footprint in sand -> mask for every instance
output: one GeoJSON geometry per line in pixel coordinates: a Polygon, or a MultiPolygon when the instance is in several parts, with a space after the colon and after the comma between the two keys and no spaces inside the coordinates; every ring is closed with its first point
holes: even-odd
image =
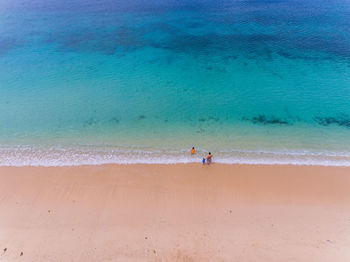
{"type": "Polygon", "coordinates": [[[22,253],[21,251],[20,256],[23,256],[23,252],[22,253]]]}
{"type": "Polygon", "coordinates": [[[4,248],[3,250],[4,254],[7,250],[7,248],[4,248]]]}

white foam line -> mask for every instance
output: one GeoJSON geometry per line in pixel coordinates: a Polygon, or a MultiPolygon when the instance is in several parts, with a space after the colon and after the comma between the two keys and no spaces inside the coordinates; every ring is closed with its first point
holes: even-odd
{"type": "MultiPolygon", "coordinates": [[[[134,164],[180,164],[201,163],[200,159],[196,160],[172,159],[167,160],[161,159],[140,159],[118,160],[98,159],[82,160],[73,162],[71,161],[60,159],[33,159],[29,160],[17,159],[8,159],[8,161],[0,161],[0,166],[41,166],[45,167],[66,166],[94,165],[115,164],[129,165],[134,164]]],[[[317,161],[313,160],[291,160],[285,159],[285,160],[249,159],[228,159],[214,158],[214,163],[229,164],[237,164],[260,165],[291,165],[324,166],[343,166],[345,167],[350,166],[350,161],[339,161],[321,160],[317,161]]]]}
{"type": "MultiPolygon", "coordinates": [[[[91,165],[116,164],[177,164],[200,163],[206,151],[198,151],[197,155],[192,157],[188,155],[188,150],[171,151],[155,150],[127,150],[99,148],[92,148],[83,150],[75,148],[33,148],[28,146],[10,147],[1,146],[0,149],[0,166],[68,166],[91,165]]],[[[233,150],[231,151],[221,151],[214,154],[214,162],[226,164],[272,165],[306,165],[329,166],[350,166],[350,152],[310,152],[304,151],[300,152],[292,151],[243,151],[233,150]]]]}

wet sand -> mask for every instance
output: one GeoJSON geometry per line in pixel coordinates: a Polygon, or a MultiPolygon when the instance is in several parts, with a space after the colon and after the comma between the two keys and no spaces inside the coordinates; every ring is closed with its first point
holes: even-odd
{"type": "Polygon", "coordinates": [[[263,261],[350,262],[350,168],[339,167],[226,165],[214,164],[210,166],[176,164],[172,165],[117,165],[62,167],[0,167],[0,261],[221,261],[263,261]]]}

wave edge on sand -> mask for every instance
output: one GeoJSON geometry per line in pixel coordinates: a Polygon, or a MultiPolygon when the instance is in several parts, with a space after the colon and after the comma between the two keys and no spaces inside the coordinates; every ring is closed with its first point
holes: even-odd
{"type": "MultiPolygon", "coordinates": [[[[114,164],[177,164],[200,163],[203,156],[204,158],[208,150],[199,149],[195,155],[190,155],[188,150],[142,149],[130,148],[132,149],[119,148],[93,147],[66,147],[34,147],[28,146],[6,147],[0,147],[0,166],[68,166],[91,165],[114,164]]],[[[247,150],[217,151],[213,150],[214,158],[214,162],[224,164],[274,165],[305,165],[328,166],[350,166],[350,152],[339,152],[325,151],[321,152],[313,151],[269,151],[263,150],[259,151],[247,150]]]]}

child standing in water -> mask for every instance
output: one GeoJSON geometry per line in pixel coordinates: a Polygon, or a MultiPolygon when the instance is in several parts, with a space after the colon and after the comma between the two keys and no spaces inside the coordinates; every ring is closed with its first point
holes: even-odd
{"type": "Polygon", "coordinates": [[[205,158],[203,158],[202,161],[202,165],[205,165],[205,158]]]}
{"type": "Polygon", "coordinates": [[[194,155],[195,153],[195,148],[193,146],[191,150],[191,155],[194,155]]]}

